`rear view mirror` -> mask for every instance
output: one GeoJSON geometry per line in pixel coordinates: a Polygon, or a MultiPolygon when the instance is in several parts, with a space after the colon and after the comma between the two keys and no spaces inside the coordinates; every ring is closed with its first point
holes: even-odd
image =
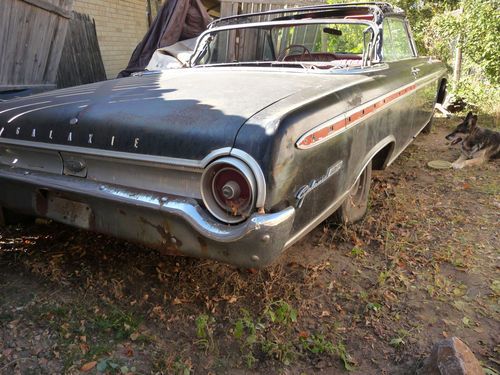
{"type": "Polygon", "coordinates": [[[323,32],[332,35],[340,36],[342,35],[342,31],[341,30],[325,27],[324,29],[323,27],[323,32]]]}

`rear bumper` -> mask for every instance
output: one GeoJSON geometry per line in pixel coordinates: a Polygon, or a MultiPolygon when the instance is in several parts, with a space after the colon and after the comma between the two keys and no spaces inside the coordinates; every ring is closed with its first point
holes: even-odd
{"type": "Polygon", "coordinates": [[[296,209],[290,207],[277,213],[253,215],[243,223],[229,226],[215,220],[193,199],[170,195],[131,189],[109,184],[102,184],[86,179],[30,171],[18,168],[0,166],[0,205],[18,212],[45,217],[77,227],[108,234],[167,252],[171,254],[213,259],[238,266],[253,268],[265,267],[279,256],[290,234],[296,209]]]}

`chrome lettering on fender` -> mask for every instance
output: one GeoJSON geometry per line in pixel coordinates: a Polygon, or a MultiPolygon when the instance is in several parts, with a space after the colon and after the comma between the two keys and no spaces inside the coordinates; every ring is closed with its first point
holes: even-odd
{"type": "MultiPolygon", "coordinates": [[[[36,128],[27,129],[27,134],[26,136],[36,140],[40,135],[40,131],[36,128]]],[[[135,137],[128,141],[134,149],[139,149],[141,146],[141,137],[135,137]]],[[[67,142],[73,143],[76,139],[77,133],[73,134],[73,129],[64,135],[67,142]]],[[[87,144],[94,144],[97,138],[94,133],[85,133],[87,144]]],[[[114,135],[107,138],[110,146],[115,148],[115,143],[117,142],[118,138],[114,135]]],[[[48,132],[48,139],[52,141],[57,134],[58,133],[51,128],[48,132]]],[[[16,136],[20,136],[22,130],[24,134],[24,129],[20,126],[13,129],[16,136]]],[[[0,127],[0,137],[5,137],[8,130],[7,127],[0,127]]],[[[77,125],[74,121],[71,125],[77,125]]]]}
{"type": "Polygon", "coordinates": [[[338,161],[327,169],[326,173],[318,179],[315,179],[309,182],[309,184],[303,186],[297,191],[296,196],[297,201],[296,204],[297,208],[301,207],[306,196],[319,186],[326,182],[330,177],[339,172],[343,165],[343,161],[338,161]]]}

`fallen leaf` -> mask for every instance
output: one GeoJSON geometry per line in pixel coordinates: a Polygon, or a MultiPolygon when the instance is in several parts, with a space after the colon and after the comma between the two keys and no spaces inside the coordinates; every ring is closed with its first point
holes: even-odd
{"type": "Polygon", "coordinates": [[[299,332],[298,336],[300,337],[298,338],[303,338],[305,339],[309,337],[310,336],[309,332],[305,331],[300,331],[302,332],[299,332]]]}
{"type": "Polygon", "coordinates": [[[135,341],[139,338],[140,334],[137,332],[135,332],[130,335],[130,339],[133,341],[135,341]]]}
{"type": "Polygon", "coordinates": [[[91,361],[93,362],[89,362],[83,365],[80,370],[83,372],[87,372],[91,370],[97,365],[97,361],[91,361]]]}
{"type": "Polygon", "coordinates": [[[132,347],[128,345],[124,347],[124,352],[125,356],[129,357],[130,358],[134,356],[134,351],[132,347]]]}
{"type": "Polygon", "coordinates": [[[88,344],[84,343],[81,343],[79,346],[81,351],[84,355],[89,352],[90,348],[88,344]]]}

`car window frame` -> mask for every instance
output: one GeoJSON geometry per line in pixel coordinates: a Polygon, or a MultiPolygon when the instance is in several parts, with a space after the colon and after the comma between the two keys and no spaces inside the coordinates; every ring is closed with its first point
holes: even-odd
{"type": "MultiPolygon", "coordinates": [[[[382,25],[382,62],[389,62],[402,61],[410,59],[418,58],[418,53],[413,39],[411,31],[409,27],[408,20],[404,17],[399,17],[395,15],[384,17],[382,25]],[[411,56],[388,60],[384,54],[384,48],[387,31],[389,29],[389,25],[385,21],[397,21],[402,23],[404,28],[405,33],[407,38],[409,47],[412,54],[411,56]]],[[[388,34],[391,34],[390,29],[388,34]]],[[[391,41],[392,43],[392,36],[391,41]]]]}

